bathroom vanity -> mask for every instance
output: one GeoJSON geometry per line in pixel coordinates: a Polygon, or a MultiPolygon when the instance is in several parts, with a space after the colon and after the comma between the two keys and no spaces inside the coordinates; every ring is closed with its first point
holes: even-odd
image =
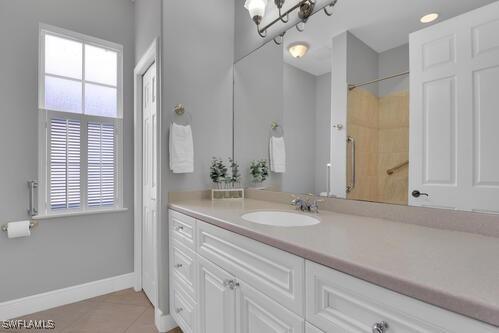
{"type": "Polygon", "coordinates": [[[499,253],[499,242],[497,238],[446,230],[441,230],[405,223],[324,211],[310,217],[318,219],[320,223],[304,227],[269,226],[246,221],[240,216],[257,211],[295,212],[288,204],[250,199],[233,202],[219,201],[198,198],[171,202],[169,216],[170,244],[170,307],[172,315],[184,332],[256,333],[277,332],[308,333],[331,332],[499,332],[499,290],[498,285],[499,265],[493,253],[499,253]]]}

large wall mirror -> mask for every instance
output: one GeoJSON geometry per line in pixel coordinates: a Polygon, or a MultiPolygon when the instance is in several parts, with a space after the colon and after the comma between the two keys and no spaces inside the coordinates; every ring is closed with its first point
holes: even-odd
{"type": "Polygon", "coordinates": [[[495,130],[499,122],[499,93],[499,38],[496,30],[499,25],[480,18],[475,23],[459,19],[459,15],[495,1],[490,0],[413,2],[401,4],[387,16],[377,2],[339,0],[332,18],[320,12],[310,17],[302,33],[293,27],[286,32],[280,44],[270,41],[237,62],[234,71],[234,157],[244,167],[256,160],[268,160],[272,171],[263,183],[254,183],[246,171],[243,185],[262,189],[386,203],[495,213],[499,212],[499,131],[495,130]],[[441,17],[428,25],[421,22],[423,15],[437,11],[441,17]],[[359,12],[359,3],[368,8],[359,12]]]}

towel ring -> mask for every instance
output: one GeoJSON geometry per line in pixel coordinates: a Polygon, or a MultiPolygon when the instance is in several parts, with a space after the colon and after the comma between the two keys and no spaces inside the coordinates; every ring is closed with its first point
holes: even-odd
{"type": "Polygon", "coordinates": [[[271,127],[270,136],[273,137],[283,137],[284,135],[284,131],[281,125],[280,125],[275,121],[271,123],[271,127]]]}
{"type": "Polygon", "coordinates": [[[184,106],[181,104],[177,104],[174,109],[174,118],[171,123],[173,124],[174,123],[178,125],[185,126],[191,125],[192,121],[192,117],[190,113],[186,111],[184,106]]]}

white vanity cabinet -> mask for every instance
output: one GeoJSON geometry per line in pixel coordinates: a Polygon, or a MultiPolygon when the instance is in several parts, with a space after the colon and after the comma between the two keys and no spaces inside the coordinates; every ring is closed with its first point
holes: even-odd
{"type": "Polygon", "coordinates": [[[170,298],[171,314],[184,333],[401,333],[499,333],[497,328],[391,291],[259,242],[170,210],[170,298]]]}
{"type": "Polygon", "coordinates": [[[207,333],[305,333],[304,291],[305,260],[291,254],[192,218],[174,211],[170,211],[170,296],[171,314],[184,332],[207,333]]]}
{"type": "Polygon", "coordinates": [[[209,333],[213,332],[224,333],[231,333],[235,332],[236,306],[236,280],[234,276],[228,273],[221,268],[202,257],[198,257],[199,261],[199,292],[198,297],[199,311],[198,332],[203,333],[209,333]]]}
{"type": "Polygon", "coordinates": [[[307,321],[326,332],[372,333],[451,333],[498,333],[499,329],[491,326],[442,309],[386,289],[318,264],[307,261],[306,266],[306,296],[307,321]],[[375,325],[380,329],[374,329],[375,325]]]}

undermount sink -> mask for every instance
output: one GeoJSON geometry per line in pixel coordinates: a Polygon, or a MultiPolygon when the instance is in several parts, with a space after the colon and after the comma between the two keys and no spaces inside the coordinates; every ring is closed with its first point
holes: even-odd
{"type": "Polygon", "coordinates": [[[320,223],[320,220],[313,217],[307,215],[289,212],[273,211],[259,211],[245,214],[241,216],[244,220],[254,223],[273,226],[288,227],[293,227],[310,226],[315,225],[320,223]]]}

